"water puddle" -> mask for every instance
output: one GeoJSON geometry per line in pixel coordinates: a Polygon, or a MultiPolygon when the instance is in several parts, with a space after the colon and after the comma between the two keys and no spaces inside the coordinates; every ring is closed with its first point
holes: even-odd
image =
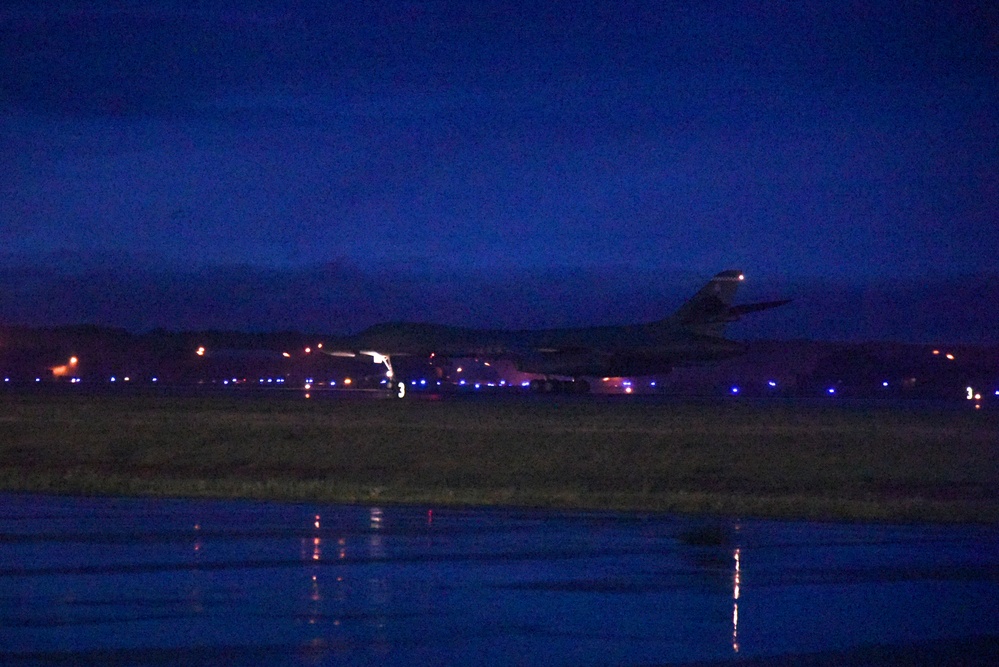
{"type": "Polygon", "coordinates": [[[665,664],[783,659],[808,654],[815,664],[894,662],[917,656],[989,664],[998,657],[999,531],[993,527],[704,520],[656,515],[399,507],[338,506],[229,501],[88,498],[0,494],[0,662],[7,664],[484,664],[665,664]]]}

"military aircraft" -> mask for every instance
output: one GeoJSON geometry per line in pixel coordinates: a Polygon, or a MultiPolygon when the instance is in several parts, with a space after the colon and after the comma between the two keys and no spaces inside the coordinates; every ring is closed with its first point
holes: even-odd
{"type": "Polygon", "coordinates": [[[745,275],[740,270],[727,270],[719,273],[673,314],[661,320],[628,325],[532,330],[496,330],[467,328],[425,323],[398,322],[378,324],[336,343],[337,350],[323,349],[326,354],[343,357],[370,356],[374,363],[384,364],[391,389],[400,398],[406,394],[406,381],[395,376],[391,359],[399,356],[444,359],[479,357],[511,360],[519,371],[545,377],[531,384],[539,391],[586,392],[590,388],[583,378],[587,376],[638,376],[669,373],[675,366],[717,360],[745,354],[745,344],[723,338],[724,328],[746,314],[785,305],[789,299],[733,306],[732,300],[745,275]]]}

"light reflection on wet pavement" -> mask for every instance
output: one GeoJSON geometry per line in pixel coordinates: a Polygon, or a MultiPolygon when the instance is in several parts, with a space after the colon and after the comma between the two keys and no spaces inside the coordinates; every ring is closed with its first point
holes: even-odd
{"type": "Polygon", "coordinates": [[[335,506],[231,501],[81,498],[0,493],[0,661],[4,664],[249,664],[306,665],[397,664],[541,664],[552,665],[762,662],[826,664],[883,662],[993,664],[999,656],[999,528],[982,526],[923,526],[720,520],[654,515],[398,507],[335,506]]]}

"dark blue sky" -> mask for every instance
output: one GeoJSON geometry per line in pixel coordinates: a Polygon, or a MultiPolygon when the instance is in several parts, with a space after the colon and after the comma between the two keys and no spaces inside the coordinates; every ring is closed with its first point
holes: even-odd
{"type": "Polygon", "coordinates": [[[734,266],[748,272],[747,298],[796,297],[796,303],[742,331],[749,335],[879,338],[999,340],[999,325],[985,317],[999,271],[999,11],[993,2],[728,3],[594,2],[211,2],[8,2],[0,10],[0,264],[6,287],[0,298],[0,321],[38,324],[87,321],[139,329],[154,326],[352,330],[378,319],[416,318],[493,327],[602,323],[658,316],[716,271],[734,266]]]}

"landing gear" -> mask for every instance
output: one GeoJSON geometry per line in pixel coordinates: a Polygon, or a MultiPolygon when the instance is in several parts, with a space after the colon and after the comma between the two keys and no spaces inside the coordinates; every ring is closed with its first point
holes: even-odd
{"type": "Polygon", "coordinates": [[[533,393],[577,394],[584,394],[589,393],[590,389],[589,383],[584,380],[569,380],[567,381],[548,378],[544,379],[531,380],[530,387],[533,393]]]}
{"type": "Polygon", "coordinates": [[[392,397],[401,399],[406,397],[407,391],[406,381],[396,378],[392,365],[391,360],[389,356],[375,351],[361,351],[360,354],[371,356],[374,363],[380,363],[384,365],[386,369],[386,376],[390,394],[392,397]]]}

